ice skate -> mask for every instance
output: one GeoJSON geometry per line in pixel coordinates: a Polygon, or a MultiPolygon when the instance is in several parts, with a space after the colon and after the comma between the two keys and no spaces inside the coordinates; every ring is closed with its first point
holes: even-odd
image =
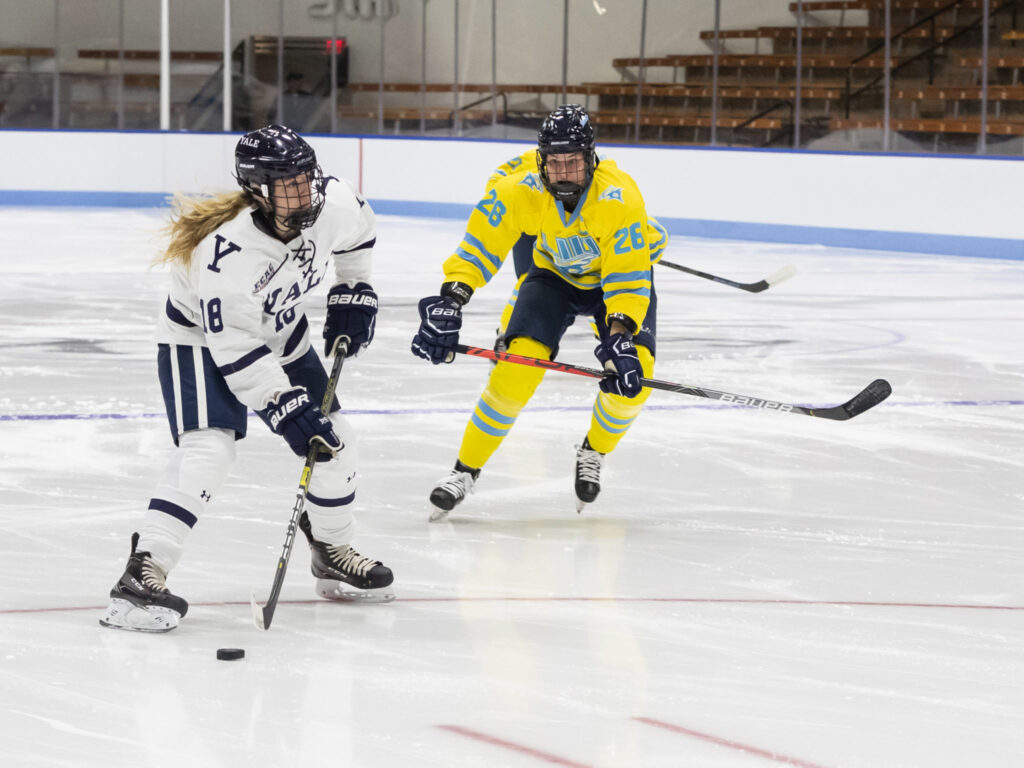
{"type": "Polygon", "coordinates": [[[308,514],[303,511],[298,524],[307,539],[311,552],[311,572],[316,578],[316,593],[321,597],[333,600],[379,603],[388,602],[396,599],[392,588],[393,572],[380,562],[361,555],[348,545],[330,545],[314,539],[308,514]]]}
{"type": "Polygon", "coordinates": [[[455,466],[450,474],[441,480],[431,493],[429,498],[434,508],[430,514],[429,521],[434,522],[444,519],[473,489],[481,470],[469,468],[457,460],[455,466]]]}
{"type": "Polygon", "coordinates": [[[575,471],[575,489],[577,514],[581,513],[585,506],[595,500],[600,492],[600,475],[605,455],[592,449],[587,438],[585,438],[582,445],[577,448],[575,471]]]}
{"type": "Polygon", "coordinates": [[[177,627],[180,619],[187,614],[188,605],[185,600],[171,593],[165,585],[166,573],[155,564],[149,552],[137,551],[139,533],[134,533],[131,540],[132,550],[124,573],[110,592],[111,602],[99,623],[104,627],[143,632],[167,632],[177,627]]]}

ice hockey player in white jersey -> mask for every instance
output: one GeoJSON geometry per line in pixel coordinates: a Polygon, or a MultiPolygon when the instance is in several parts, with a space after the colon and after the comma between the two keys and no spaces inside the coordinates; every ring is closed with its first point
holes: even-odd
{"type": "Polygon", "coordinates": [[[352,508],[356,490],[355,436],[335,401],[328,415],[320,410],[329,377],[310,341],[309,323],[303,309],[304,297],[324,280],[330,287],[324,332],[325,355],[331,356],[347,338],[347,355],[355,355],[373,340],[378,299],[369,282],[376,221],[370,206],[344,181],[324,176],[311,146],[291,129],[273,124],[242,136],[235,149],[235,171],[241,190],[208,198],[177,198],[169,228],[170,244],[162,260],[171,267],[170,289],[158,327],[158,372],[175,449],[147,509],[140,531],[132,536],[132,549],[125,572],[110,592],[111,602],[100,623],[107,627],[155,632],[172,630],[187,612],[187,601],[167,590],[166,577],[180,559],[187,535],[221,487],[235,458],[235,441],[245,436],[250,408],[301,457],[315,444],[322,449],[299,524],[311,547],[312,569],[321,597],[385,601],[393,598],[391,570],[375,559],[362,556],[350,546],[354,532],[352,508]]]}

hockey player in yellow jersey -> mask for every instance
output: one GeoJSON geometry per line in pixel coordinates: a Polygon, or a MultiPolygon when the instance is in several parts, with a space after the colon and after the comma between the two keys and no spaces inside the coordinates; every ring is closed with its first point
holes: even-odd
{"type": "MultiPolygon", "coordinates": [[[[614,375],[601,380],[588,431],[576,455],[575,486],[578,511],[597,498],[604,457],[614,449],[638,415],[650,391],[640,386],[640,378],[653,376],[657,301],[651,278],[652,246],[658,257],[667,239],[664,229],[649,220],[642,196],[632,178],[612,164],[600,164],[594,149],[594,129],[584,108],[569,104],[552,111],[538,133],[537,170],[514,170],[497,179],[471,213],[463,241],[444,264],[444,279],[439,294],[419,301],[421,325],[412,342],[413,353],[436,364],[452,362],[461,326],[461,307],[495,274],[515,241],[523,234],[536,236],[532,267],[521,286],[506,332],[511,353],[553,360],[565,330],[581,315],[593,318],[601,338],[594,355],[614,375]]],[[[543,378],[543,369],[501,362],[496,365],[466,427],[454,468],[431,492],[432,520],[443,519],[472,489],[486,463],[502,441],[543,378]]]]}
{"type": "MultiPolygon", "coordinates": [[[[523,233],[513,245],[512,251],[516,280],[511,296],[504,306],[499,321],[495,350],[506,351],[505,332],[521,285],[533,262],[533,251],[537,235],[523,233]]],[[[501,180],[513,175],[538,174],[536,147],[531,149],[512,158],[496,168],[488,180],[484,195],[488,196],[501,180]]],[[[652,238],[649,243],[652,265],[660,258],[667,240],[667,233],[653,217],[648,217],[648,224],[658,230],[657,237],[652,238]]],[[[615,161],[609,157],[601,156],[598,161],[607,169],[616,167],[615,161]]]]}

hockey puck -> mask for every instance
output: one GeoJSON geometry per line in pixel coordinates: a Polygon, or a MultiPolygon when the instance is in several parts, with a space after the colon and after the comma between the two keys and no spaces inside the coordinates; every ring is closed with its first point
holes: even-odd
{"type": "Polygon", "coordinates": [[[219,648],[216,653],[217,660],[238,660],[244,658],[245,653],[244,649],[236,648],[219,648]]]}

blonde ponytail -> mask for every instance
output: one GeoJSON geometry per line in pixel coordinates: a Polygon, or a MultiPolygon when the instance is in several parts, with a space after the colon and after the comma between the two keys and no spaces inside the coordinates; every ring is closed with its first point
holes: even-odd
{"type": "Polygon", "coordinates": [[[240,190],[211,197],[177,194],[173,197],[171,219],[163,230],[170,240],[167,248],[163,254],[157,258],[156,264],[166,264],[179,263],[186,267],[190,266],[193,251],[204,238],[252,204],[249,194],[240,190]]]}

